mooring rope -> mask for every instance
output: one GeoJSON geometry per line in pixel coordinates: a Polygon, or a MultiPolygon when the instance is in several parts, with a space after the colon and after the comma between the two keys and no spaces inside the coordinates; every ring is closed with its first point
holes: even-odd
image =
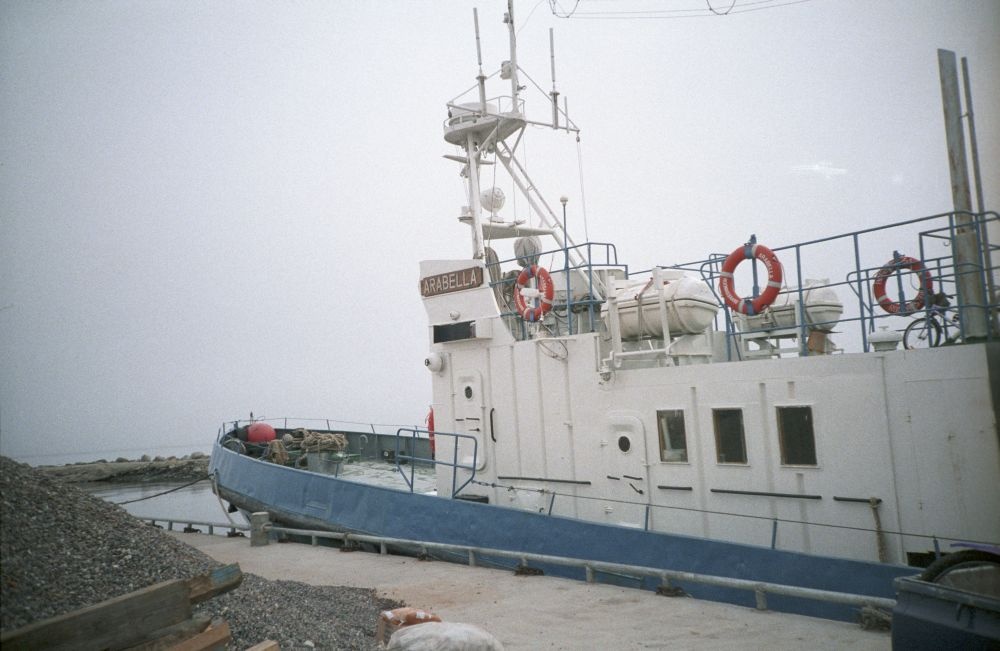
{"type": "Polygon", "coordinates": [[[185,484],[156,494],[130,500],[119,502],[111,502],[112,504],[121,505],[128,504],[154,498],[157,497],[174,492],[210,478],[209,474],[185,484]]]}

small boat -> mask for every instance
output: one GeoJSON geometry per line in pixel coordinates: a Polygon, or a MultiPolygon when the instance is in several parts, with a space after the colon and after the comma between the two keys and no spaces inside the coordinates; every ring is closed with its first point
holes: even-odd
{"type": "MultiPolygon", "coordinates": [[[[1000,439],[998,435],[1000,360],[991,251],[981,234],[997,231],[996,212],[937,214],[801,243],[767,247],[754,238],[718,243],[731,252],[644,270],[629,268],[610,243],[575,243],[517,155],[528,126],[545,124],[555,136],[578,132],[554,90],[547,99],[548,121],[529,120],[521,94],[511,5],[506,17],[512,56],[499,69],[510,94],[491,97],[481,72],[473,96],[450,101],[443,131],[468,195],[457,222],[472,235],[469,258],[426,260],[420,264],[419,291],[428,317],[426,367],[434,401],[428,427],[366,428],[329,422],[235,421],[221,427],[210,464],[218,495],[245,512],[267,511],[273,521],[291,526],[604,562],[890,599],[894,579],[915,574],[954,542],[996,544],[1000,537],[1000,439]],[[482,188],[486,165],[509,178],[536,220],[503,217],[504,193],[496,186],[482,188]],[[903,345],[902,330],[918,319],[940,320],[949,344],[921,349],[903,345]],[[936,292],[959,296],[949,319],[934,310],[936,292]],[[309,449],[305,435],[341,436],[335,449],[309,449]],[[887,251],[885,241],[910,252],[887,251]]],[[[857,619],[858,607],[797,596],[770,596],[769,608],[836,619],[857,619]]],[[[680,581],[676,586],[692,596],[754,606],[754,594],[725,585],[680,581]]],[[[599,573],[598,580],[656,589],[656,579],[625,571],[599,573]]],[[[546,564],[545,572],[584,579],[584,569],[546,564]]]]}

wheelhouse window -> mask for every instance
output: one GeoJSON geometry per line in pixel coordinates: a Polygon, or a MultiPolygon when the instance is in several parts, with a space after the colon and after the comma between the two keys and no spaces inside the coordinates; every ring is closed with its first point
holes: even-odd
{"type": "Polygon", "coordinates": [[[684,413],[680,408],[673,410],[661,410],[657,412],[657,419],[659,435],[661,461],[668,462],[688,462],[684,413]]]}
{"type": "Polygon", "coordinates": [[[795,406],[793,407],[777,407],[777,416],[781,457],[781,464],[786,465],[817,465],[812,413],[810,406],[795,406]]]}
{"type": "Polygon", "coordinates": [[[713,409],[713,418],[717,458],[717,462],[721,464],[746,464],[747,460],[742,409],[713,409]]]}

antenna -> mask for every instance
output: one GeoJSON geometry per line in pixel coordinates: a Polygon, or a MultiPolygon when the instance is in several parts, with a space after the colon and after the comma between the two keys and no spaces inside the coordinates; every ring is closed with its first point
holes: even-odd
{"type": "Polygon", "coordinates": [[[552,90],[550,94],[552,105],[552,129],[559,129],[559,115],[558,98],[559,94],[556,88],[555,59],[554,50],[554,31],[551,27],[549,30],[550,42],[551,75],[552,81],[552,90]]]}
{"type": "Polygon", "coordinates": [[[510,74],[511,84],[512,110],[517,112],[519,105],[519,91],[518,70],[516,54],[516,36],[514,24],[513,0],[508,0],[508,10],[504,17],[504,21],[508,26],[510,50],[510,74]]]}
{"type": "Polygon", "coordinates": [[[481,45],[478,15],[478,10],[474,7],[473,9],[478,68],[478,74],[477,78],[481,108],[485,113],[486,109],[486,103],[485,82],[486,78],[483,72],[482,63],[481,45]]]}

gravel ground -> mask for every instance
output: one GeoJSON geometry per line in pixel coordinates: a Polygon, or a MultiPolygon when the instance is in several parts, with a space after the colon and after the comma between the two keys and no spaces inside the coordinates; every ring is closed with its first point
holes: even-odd
{"type": "MultiPolygon", "coordinates": [[[[130,516],[126,511],[5,457],[0,459],[0,630],[8,631],[32,622],[68,612],[162,581],[196,576],[218,565],[205,554],[130,516]]],[[[272,581],[247,573],[240,588],[199,605],[198,611],[222,617],[230,624],[233,638],[230,648],[244,649],[266,639],[278,640],[282,649],[380,649],[373,639],[378,612],[401,605],[379,598],[372,589],[310,585],[289,581],[272,581]]]]}

